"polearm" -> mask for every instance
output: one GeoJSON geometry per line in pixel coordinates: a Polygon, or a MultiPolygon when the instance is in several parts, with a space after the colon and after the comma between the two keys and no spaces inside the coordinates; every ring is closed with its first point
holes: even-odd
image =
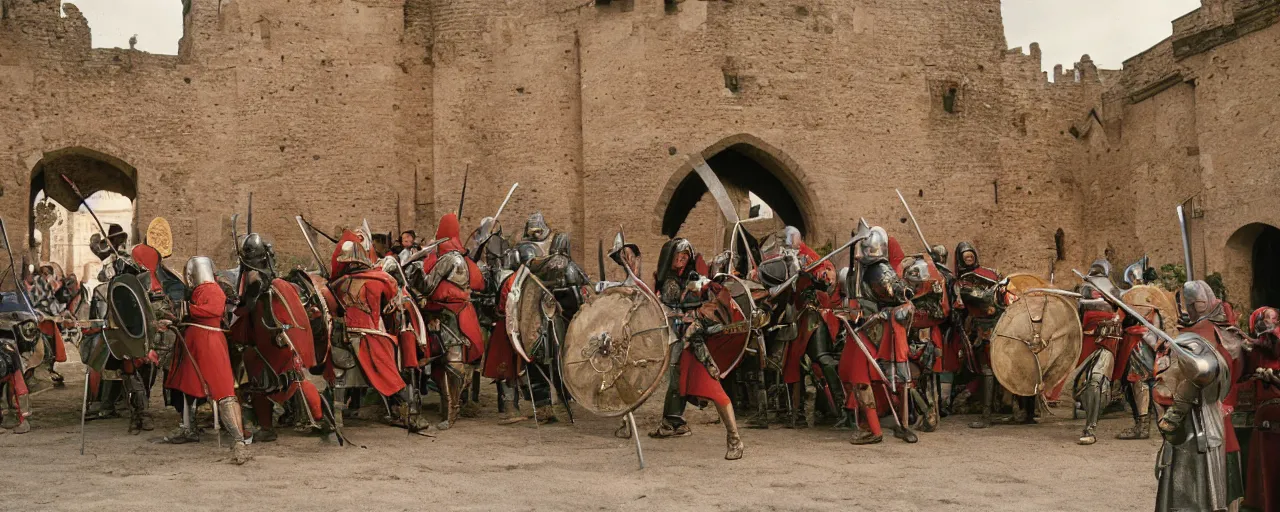
{"type": "Polygon", "coordinates": [[[520,184],[516,181],[512,186],[492,218],[488,228],[482,225],[480,229],[486,229],[487,231],[478,234],[477,238],[482,239],[476,246],[477,250],[477,254],[471,256],[474,261],[479,261],[481,254],[479,248],[484,246],[493,236],[492,230],[494,225],[496,225],[502,213],[520,184]]]}
{"type": "Polygon", "coordinates": [[[336,244],[338,240],[332,236],[319,229],[312,224],[300,215],[298,217],[306,226],[308,228],[327,239],[332,243],[336,244]]]}
{"type": "Polygon", "coordinates": [[[894,189],[907,212],[920,240],[925,245],[925,251],[929,252],[931,247],[928,243],[917,221],[904,197],[898,189],[894,189]]]}
{"type": "Polygon", "coordinates": [[[1178,205],[1176,209],[1181,232],[1185,266],[1187,281],[1195,280],[1194,276],[1193,261],[1191,249],[1189,228],[1185,211],[1182,205],[1178,205]]]}
{"type": "Polygon", "coordinates": [[[308,224],[303,219],[300,215],[295,218],[303,234],[311,253],[317,262],[320,273],[324,277],[327,282],[330,278],[329,271],[326,267],[324,262],[315,246],[311,236],[307,229],[308,224]]]}
{"type": "Polygon", "coordinates": [[[470,164],[468,163],[464,172],[464,180],[461,191],[459,204],[457,212],[457,217],[461,220],[463,213],[463,207],[465,203],[465,196],[469,174],[469,168],[470,164]]]}

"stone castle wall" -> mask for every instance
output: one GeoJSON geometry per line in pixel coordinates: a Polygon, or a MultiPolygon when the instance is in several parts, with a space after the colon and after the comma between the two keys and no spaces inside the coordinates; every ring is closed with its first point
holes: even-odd
{"type": "MultiPolygon", "coordinates": [[[[7,18],[0,21],[0,125],[0,212],[12,225],[28,218],[32,171],[60,151],[110,157],[136,174],[139,223],[161,214],[173,223],[177,258],[206,253],[230,261],[230,216],[246,210],[248,192],[254,191],[255,228],[270,235],[284,254],[307,254],[292,215],[302,214],[324,230],[368,219],[376,232],[413,227],[430,233],[438,216],[457,209],[464,173],[468,179],[463,226],[492,214],[513,181],[521,186],[503,215],[509,234],[537,209],[574,238],[576,255],[592,260],[597,238],[608,242],[619,227],[644,248],[649,273],[663,237],[662,218],[693,158],[712,158],[722,151],[742,151],[775,177],[800,210],[811,245],[840,244],[860,217],[885,226],[911,252],[921,248],[892,189],[902,189],[933,244],[975,240],[991,267],[1044,274],[1053,261],[1059,278],[1109,249],[1124,263],[1145,247],[1159,262],[1178,260],[1176,230],[1162,211],[1201,191],[1204,258],[1211,264],[1226,260],[1213,248],[1255,210],[1233,198],[1275,169],[1266,80],[1275,74],[1275,28],[1250,17],[1252,32],[1220,30],[1240,14],[1270,8],[1274,0],[1220,1],[1175,22],[1175,37],[1127,63],[1124,72],[1098,70],[1087,59],[1049,80],[1040,71],[1039,49],[1007,50],[998,0],[809,0],[746,2],[703,0],[526,1],[462,0],[192,0],[178,57],[90,48],[87,22],[71,7],[63,19],[56,1],[5,0],[7,18]]],[[[709,197],[704,197],[681,229],[700,247],[717,249],[725,226],[709,197]]],[[[734,166],[718,170],[729,182],[760,170],[734,166]]],[[[730,190],[744,206],[742,186],[730,190]]]]}

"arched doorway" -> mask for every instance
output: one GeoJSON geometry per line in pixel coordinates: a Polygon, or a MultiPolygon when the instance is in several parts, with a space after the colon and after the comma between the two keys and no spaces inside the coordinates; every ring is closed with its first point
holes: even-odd
{"type": "Polygon", "coordinates": [[[118,158],[84,147],[69,147],[46,153],[32,170],[29,200],[28,231],[29,246],[36,260],[54,262],[69,273],[76,273],[81,280],[93,280],[99,262],[88,249],[88,241],[93,234],[98,233],[98,225],[81,205],[77,191],[85,197],[104,225],[119,224],[128,234],[136,233],[134,205],[137,195],[137,172],[135,168],[118,158]]]}
{"type": "MultiPolygon", "coordinates": [[[[817,211],[804,183],[803,173],[793,161],[779,150],[751,135],[739,134],[725,139],[702,151],[701,155],[727,189],[744,224],[758,237],[786,225],[794,226],[807,235],[817,231],[816,220],[812,212],[817,211]]],[[[692,239],[699,248],[718,250],[727,226],[702,181],[687,163],[671,177],[658,202],[655,214],[660,221],[659,230],[664,236],[673,237],[678,235],[692,239]]]]}
{"type": "Polygon", "coordinates": [[[1267,306],[1280,307],[1280,267],[1276,266],[1280,259],[1280,228],[1264,223],[1253,223],[1240,228],[1227,241],[1227,251],[1228,267],[1236,284],[1247,289],[1247,293],[1239,293],[1239,297],[1248,297],[1252,308],[1267,306]]]}

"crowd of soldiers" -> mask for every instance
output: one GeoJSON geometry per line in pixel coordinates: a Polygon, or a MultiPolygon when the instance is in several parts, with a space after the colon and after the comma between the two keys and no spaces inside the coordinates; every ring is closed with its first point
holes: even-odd
{"type": "MultiPolygon", "coordinates": [[[[1201,281],[1188,281],[1176,295],[1157,291],[1145,259],[1115,277],[1107,260],[1094,262],[1076,291],[1055,290],[1040,280],[1029,286],[981,265],[977,248],[965,241],[956,245],[954,266],[941,244],[910,254],[882,228],[861,222],[845,245],[820,257],[793,226],[757,239],[736,223],[723,252],[707,257],[681,237],[662,244],[651,280],[642,279],[641,249],[618,233],[610,250],[600,249],[599,276],[594,280],[571,256],[569,234],[552,230],[540,213],[528,218],[521,232],[507,238],[496,218],[488,217],[464,238],[456,214],[445,214],[428,244],[406,230],[395,242],[364,224],[331,237],[298,217],[316,261],[315,269],[282,269],[265,234],[254,231],[250,212],[247,234],[235,234],[238,265],[219,271],[209,257],[191,257],[180,277],[163,264],[172,249],[166,222],[153,222],[142,243],[129,247],[119,225],[94,236],[90,248],[104,261],[103,285],[93,291],[80,354],[88,369],[85,419],[127,416],[130,434],[154,429],[149,400],[157,378],[181,421],[162,438],[170,444],[196,442],[208,433],[196,414],[206,403],[215,429],[226,429],[236,464],[250,460],[249,445],[277,440],[277,425],[293,426],[345,443],[344,420],[354,410],[377,410],[383,421],[422,435],[451,428],[478,409],[482,376],[495,384],[500,423],[573,421],[571,403],[612,417],[631,412],[653,392],[662,397],[662,418],[650,438],[692,436],[685,406],[714,406],[727,433],[725,459],[740,459],[746,448],[736,412],[745,413],[743,426],[804,428],[821,423],[848,430],[855,446],[884,442],[883,421],[901,442],[916,443],[946,415],[977,412],[972,428],[1031,422],[1067,387],[1085,421],[1079,445],[1095,444],[1098,417],[1122,398],[1135,420],[1117,439],[1149,439],[1153,420],[1164,441],[1158,457],[1158,510],[1223,510],[1238,499],[1258,511],[1280,508],[1280,311],[1266,306],[1252,313],[1243,333],[1230,306],[1201,281]],[[1034,362],[1021,367],[1032,375],[1029,392],[1007,371],[1001,338],[1014,339],[1034,362]],[[422,416],[423,398],[440,396],[440,420],[433,424],[422,416]],[[657,326],[640,326],[637,313],[648,307],[666,320],[657,326]],[[1065,320],[1050,309],[1066,302],[1071,318],[1061,334],[1046,327],[1065,320]],[[621,317],[622,330],[590,329],[603,316],[621,317]],[[605,255],[623,271],[623,281],[606,281],[605,255]],[[1018,337],[1016,323],[1024,312],[1034,337],[1018,337]],[[115,289],[146,299],[130,308],[115,289]],[[327,238],[334,244],[325,260],[315,241],[327,238]],[[606,309],[600,296],[623,301],[624,309],[606,309]],[[594,382],[581,387],[584,364],[594,382]]],[[[25,424],[22,360],[15,356],[2,373],[20,424],[25,424]]],[[[636,435],[633,415],[616,432],[624,438],[636,435]]]]}

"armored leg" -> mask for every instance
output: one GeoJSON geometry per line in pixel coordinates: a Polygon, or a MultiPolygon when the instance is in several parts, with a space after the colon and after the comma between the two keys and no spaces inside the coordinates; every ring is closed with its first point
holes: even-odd
{"type": "Polygon", "coordinates": [[[938,398],[938,409],[941,417],[945,417],[951,415],[953,385],[955,374],[951,371],[938,374],[939,387],[938,398]]]}
{"type": "Polygon", "coordinates": [[[161,441],[171,444],[182,444],[190,442],[199,442],[199,436],[198,431],[194,424],[194,400],[183,393],[175,391],[172,396],[174,406],[180,408],[181,418],[181,422],[179,426],[167,434],[161,441]]]}
{"type": "Polygon", "coordinates": [[[898,396],[888,396],[886,402],[896,400],[899,405],[897,409],[897,416],[894,417],[894,436],[908,443],[914,443],[918,442],[918,437],[909,427],[911,412],[912,402],[910,398],[910,393],[914,391],[913,387],[909,382],[900,384],[898,396]]]}
{"type": "Polygon", "coordinates": [[[499,413],[499,417],[498,424],[503,425],[515,424],[524,421],[528,418],[520,412],[518,400],[519,394],[517,390],[519,386],[518,380],[515,388],[502,381],[498,381],[499,413]]]}
{"type": "Polygon", "coordinates": [[[436,425],[439,430],[449,429],[457,421],[461,407],[461,399],[465,392],[464,383],[467,379],[466,367],[462,362],[462,346],[454,345],[447,348],[445,356],[446,362],[442,372],[441,384],[441,411],[444,419],[436,425]]]}
{"type": "Polygon", "coordinates": [[[723,404],[716,403],[716,408],[722,423],[725,425],[727,433],[727,449],[725,457],[726,460],[737,460],[742,458],[745,446],[741,438],[734,413],[734,410],[731,403],[723,404]]]}
{"type": "Polygon", "coordinates": [[[221,399],[217,403],[221,422],[233,440],[232,447],[232,463],[239,465],[243,464],[252,458],[248,451],[243,431],[243,419],[240,405],[236,397],[232,396],[221,399]]]}
{"type": "Polygon", "coordinates": [[[1151,389],[1148,381],[1138,381],[1128,386],[1130,401],[1133,410],[1134,426],[1125,429],[1116,436],[1117,439],[1126,440],[1148,439],[1150,435],[1151,417],[1150,418],[1151,389]]]}
{"type": "Polygon", "coordinates": [[[128,432],[135,435],[145,431],[153,430],[154,426],[148,407],[148,398],[143,377],[140,372],[134,372],[122,375],[122,384],[127,394],[131,415],[130,425],[128,432]]]}
{"type": "Polygon", "coordinates": [[[854,445],[860,445],[880,443],[883,439],[874,393],[869,384],[857,384],[854,390],[854,395],[858,408],[866,419],[868,430],[860,430],[856,431],[850,441],[854,445]]]}
{"type": "Polygon", "coordinates": [[[833,353],[831,336],[827,330],[825,324],[821,324],[814,332],[806,349],[809,359],[815,363],[819,371],[815,373],[815,378],[818,382],[820,398],[829,402],[832,410],[837,411],[842,415],[836,421],[837,425],[847,424],[848,420],[844,407],[846,399],[838,372],[838,356],[833,353]]]}
{"type": "Polygon", "coordinates": [[[686,402],[685,397],[679,394],[679,380],[680,376],[679,361],[684,349],[683,341],[678,341],[670,346],[670,353],[668,373],[668,385],[663,404],[663,419],[655,431],[650,433],[650,437],[657,438],[682,437],[691,435],[691,430],[683,418],[686,402]]]}
{"type": "Polygon", "coordinates": [[[333,419],[335,426],[339,429],[343,427],[343,416],[347,408],[347,392],[346,388],[330,386],[329,388],[332,397],[333,419]]]}
{"type": "Polygon", "coordinates": [[[415,390],[410,386],[407,386],[397,394],[397,398],[400,418],[403,422],[405,427],[411,432],[417,432],[428,429],[428,426],[421,416],[420,402],[417,398],[415,390]]]}
{"type": "Polygon", "coordinates": [[[462,417],[473,418],[478,416],[480,408],[479,400],[480,374],[474,365],[466,365],[464,373],[470,377],[463,382],[463,390],[460,401],[461,405],[460,414],[462,417]]]}
{"type": "Polygon", "coordinates": [[[987,428],[991,426],[992,409],[994,400],[996,383],[994,375],[989,367],[983,368],[982,383],[981,385],[982,389],[981,418],[977,421],[973,422],[969,424],[970,428],[987,428]]]}
{"type": "Polygon", "coordinates": [[[101,419],[116,418],[120,415],[117,409],[117,403],[121,397],[122,387],[120,381],[104,379],[100,380],[97,407],[97,411],[91,411],[86,419],[90,420],[101,419]]]}
{"type": "Polygon", "coordinates": [[[1077,442],[1081,445],[1091,445],[1096,443],[1096,428],[1098,419],[1105,404],[1105,393],[1110,387],[1109,376],[1111,375],[1114,356],[1108,350],[1101,350],[1096,354],[1094,362],[1088,370],[1086,385],[1081,394],[1081,401],[1083,405],[1085,416],[1085,425],[1081,436],[1077,442]]]}

